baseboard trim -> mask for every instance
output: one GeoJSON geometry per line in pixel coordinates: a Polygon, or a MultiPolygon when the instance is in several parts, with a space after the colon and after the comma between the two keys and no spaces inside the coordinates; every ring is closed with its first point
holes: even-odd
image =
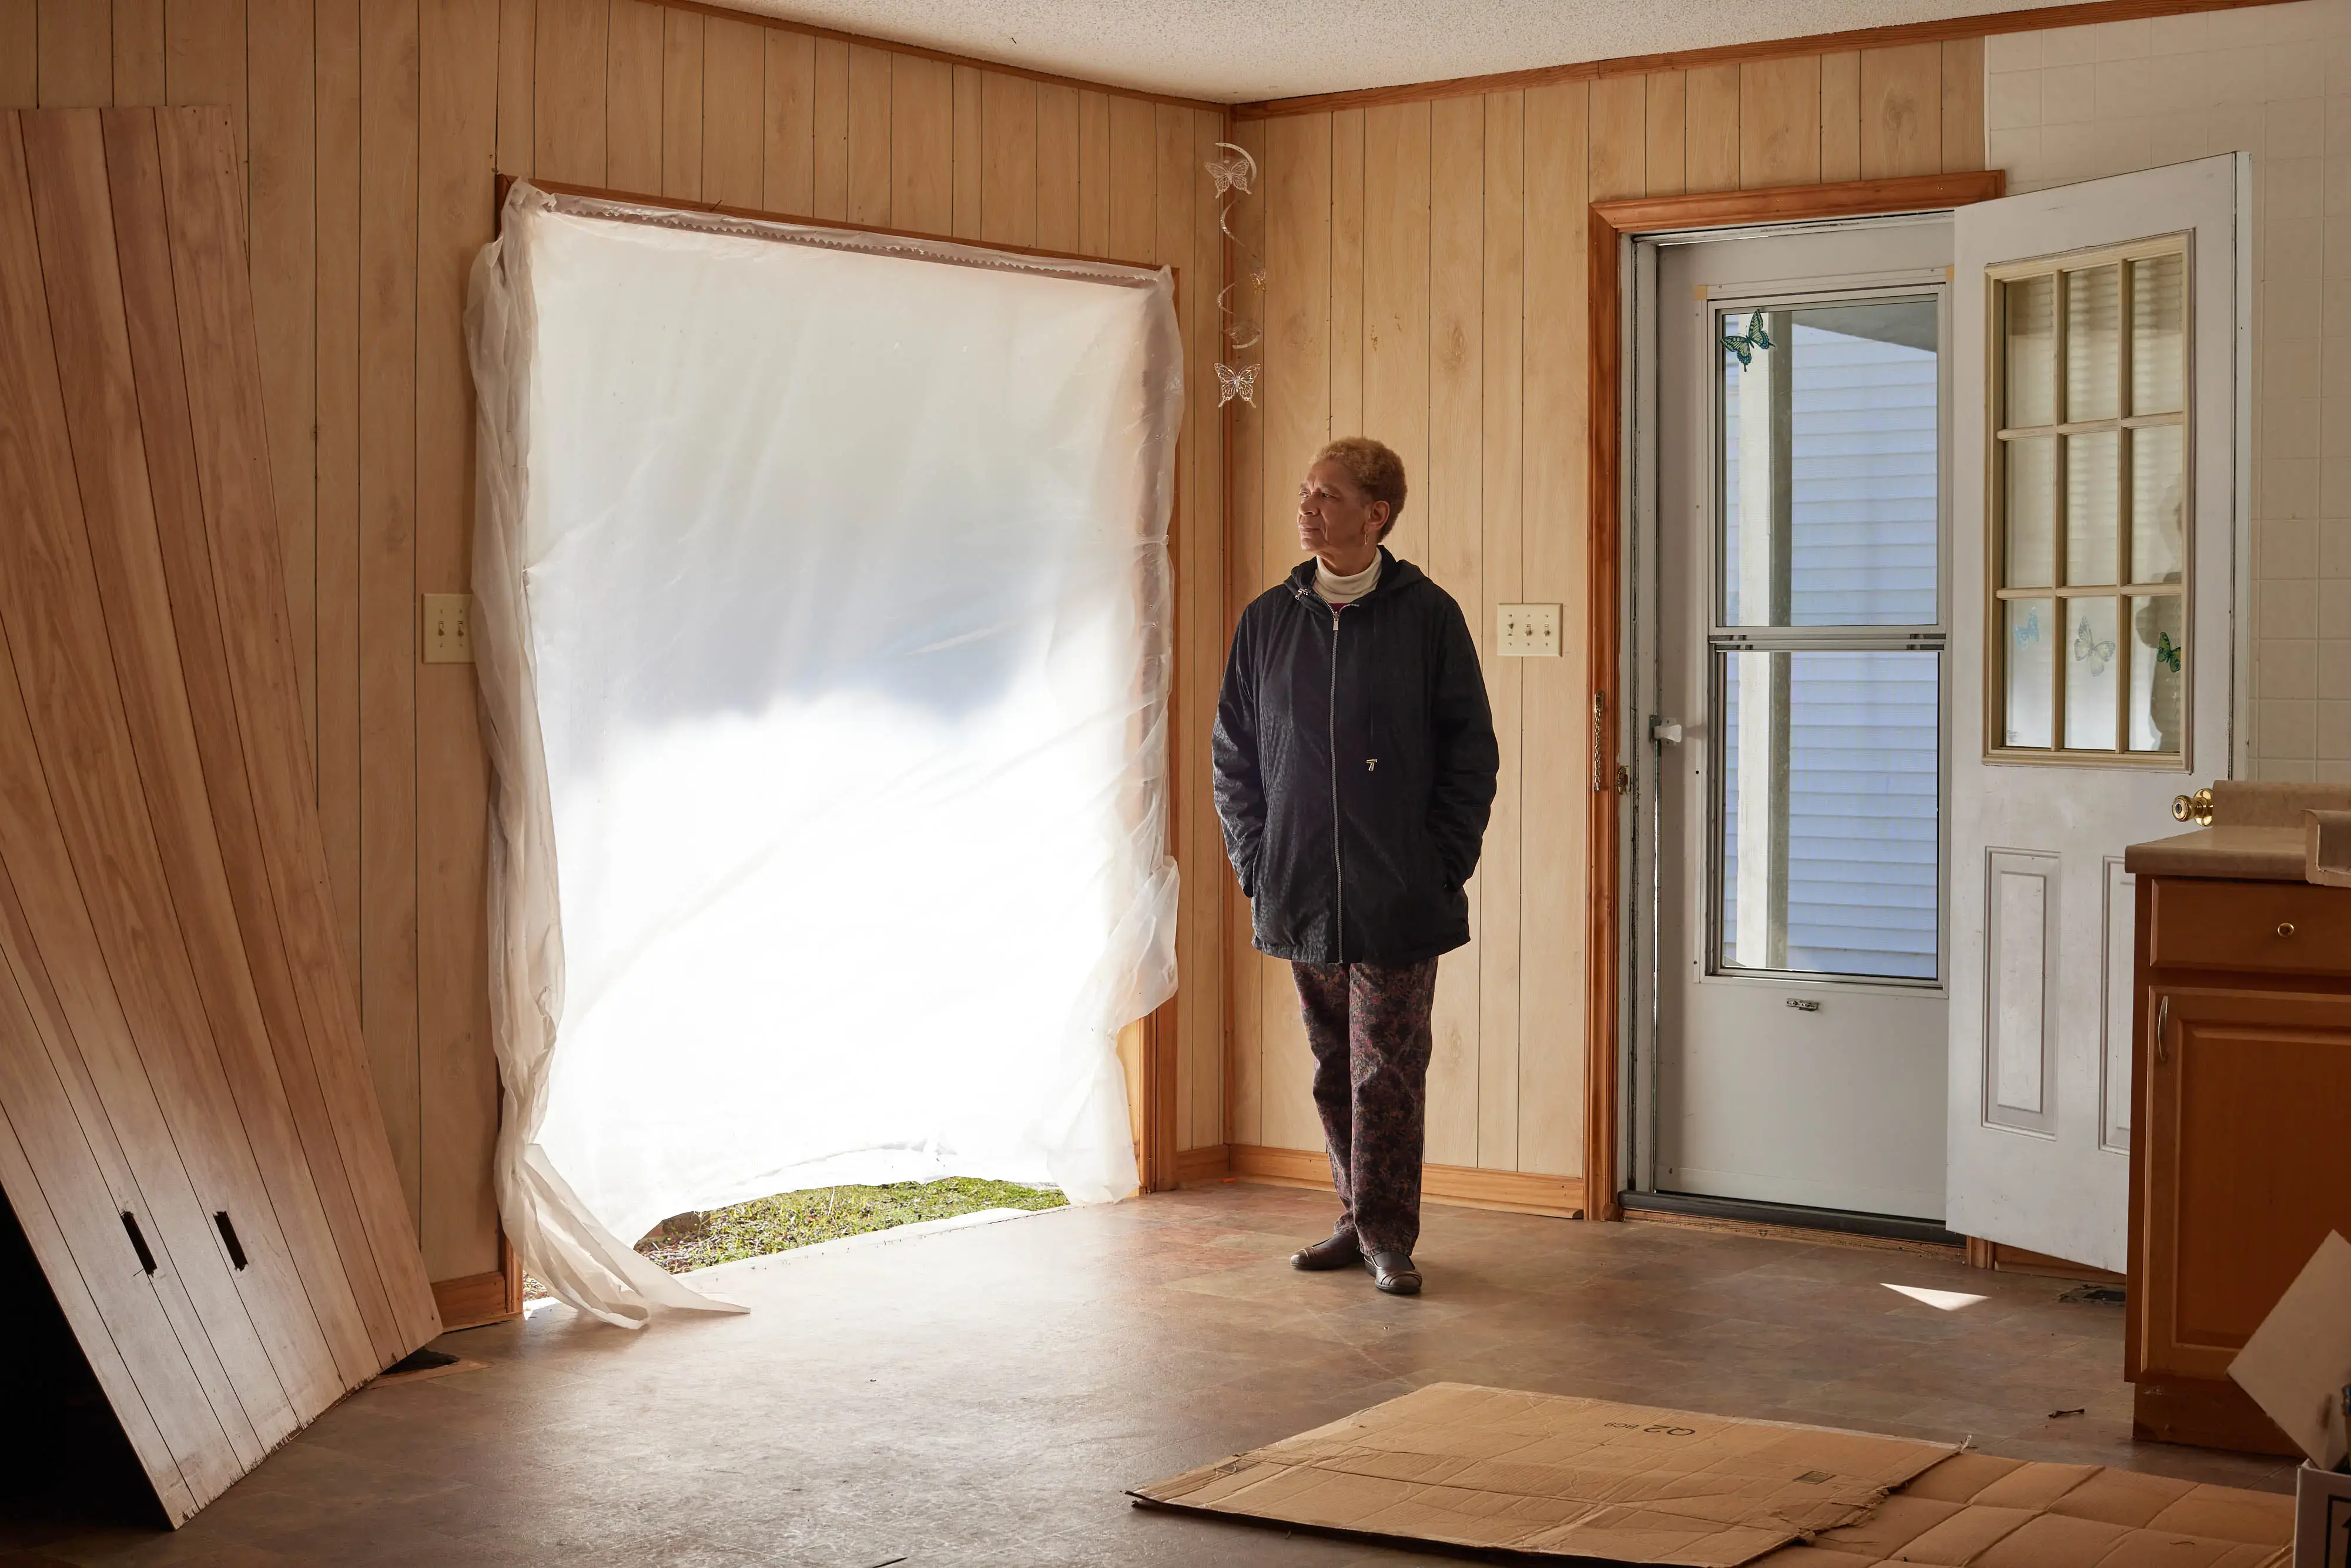
{"type": "Polygon", "coordinates": [[[1970,1266],[1989,1270],[2119,1287],[2126,1285],[2126,1275],[1976,1237],[1966,1238],[1968,1260],[1970,1266]]]}
{"type": "Polygon", "coordinates": [[[519,1261],[509,1242],[500,1236],[501,1268],[489,1271],[432,1282],[432,1288],[444,1333],[511,1320],[523,1314],[523,1278],[519,1261]]]}
{"type": "Polygon", "coordinates": [[[1898,1242],[1946,1254],[1960,1249],[1964,1239],[1934,1222],[1782,1204],[1681,1194],[1625,1192],[1618,1197],[1627,1219],[1698,1218],[1761,1230],[1816,1237],[1829,1235],[1898,1242]]]}
{"type": "Polygon", "coordinates": [[[1207,1147],[1181,1151],[1176,1157],[1176,1175],[1179,1186],[1221,1180],[1228,1176],[1231,1169],[1228,1145],[1217,1145],[1207,1147]]]}
{"type": "MultiPolygon", "coordinates": [[[[1585,1210],[1585,1184],[1581,1177],[1426,1164],[1423,1166],[1422,1187],[1424,1202],[1565,1218],[1583,1218],[1585,1210]]],[[[1228,1167],[1233,1178],[1327,1191],[1332,1187],[1326,1155],[1321,1152],[1243,1145],[1228,1145],[1228,1167]]]]}

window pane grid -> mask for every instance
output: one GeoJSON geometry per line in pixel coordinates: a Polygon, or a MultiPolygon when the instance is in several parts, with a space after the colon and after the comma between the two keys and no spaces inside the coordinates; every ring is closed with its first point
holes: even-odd
{"type": "Polygon", "coordinates": [[[2001,278],[1996,294],[2000,365],[1990,388],[1995,399],[1991,604],[1993,698],[2002,714],[1988,738],[1993,749],[2063,755],[2179,754],[2183,638],[2185,254],[2175,251],[2075,260],[2001,278]]]}

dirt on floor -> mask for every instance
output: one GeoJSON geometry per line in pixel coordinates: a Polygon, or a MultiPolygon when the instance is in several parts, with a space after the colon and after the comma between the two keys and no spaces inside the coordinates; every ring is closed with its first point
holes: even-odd
{"type": "MultiPolygon", "coordinates": [[[[635,1250],[674,1273],[747,1258],[768,1255],[852,1235],[993,1208],[1046,1209],[1068,1204],[1059,1189],[978,1178],[951,1177],[925,1183],[839,1186],[783,1194],[717,1210],[677,1215],[663,1222],[636,1244],[635,1250]]],[[[526,1297],[534,1300],[549,1294],[539,1281],[526,1276],[526,1297]]]]}

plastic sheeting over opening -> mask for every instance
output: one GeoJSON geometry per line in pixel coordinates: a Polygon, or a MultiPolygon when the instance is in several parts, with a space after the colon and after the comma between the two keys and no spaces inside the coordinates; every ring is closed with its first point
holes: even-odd
{"type": "Polygon", "coordinates": [[[571,1303],[617,1322],[642,1322],[650,1305],[714,1306],[628,1247],[662,1218],[800,1187],[966,1174],[1058,1183],[1080,1201],[1115,1198],[1136,1182],[1116,1031],[1173,994],[1176,873],[1165,841],[1170,498],[1183,392],[1169,275],[561,197],[517,183],[475,272],[468,328],[481,408],[476,647],[495,776],[490,879],[495,1041],[507,1095],[497,1171],[503,1219],[528,1268],[571,1303]]]}

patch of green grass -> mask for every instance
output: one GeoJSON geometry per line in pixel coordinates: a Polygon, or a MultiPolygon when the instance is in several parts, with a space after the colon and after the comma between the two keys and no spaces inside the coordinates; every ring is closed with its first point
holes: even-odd
{"type": "Polygon", "coordinates": [[[852,1235],[993,1208],[1039,1210],[1065,1206],[1068,1200],[1059,1190],[977,1178],[951,1177],[927,1183],[843,1186],[784,1194],[719,1210],[673,1217],[638,1243],[636,1249],[673,1273],[778,1252],[852,1235]]]}

